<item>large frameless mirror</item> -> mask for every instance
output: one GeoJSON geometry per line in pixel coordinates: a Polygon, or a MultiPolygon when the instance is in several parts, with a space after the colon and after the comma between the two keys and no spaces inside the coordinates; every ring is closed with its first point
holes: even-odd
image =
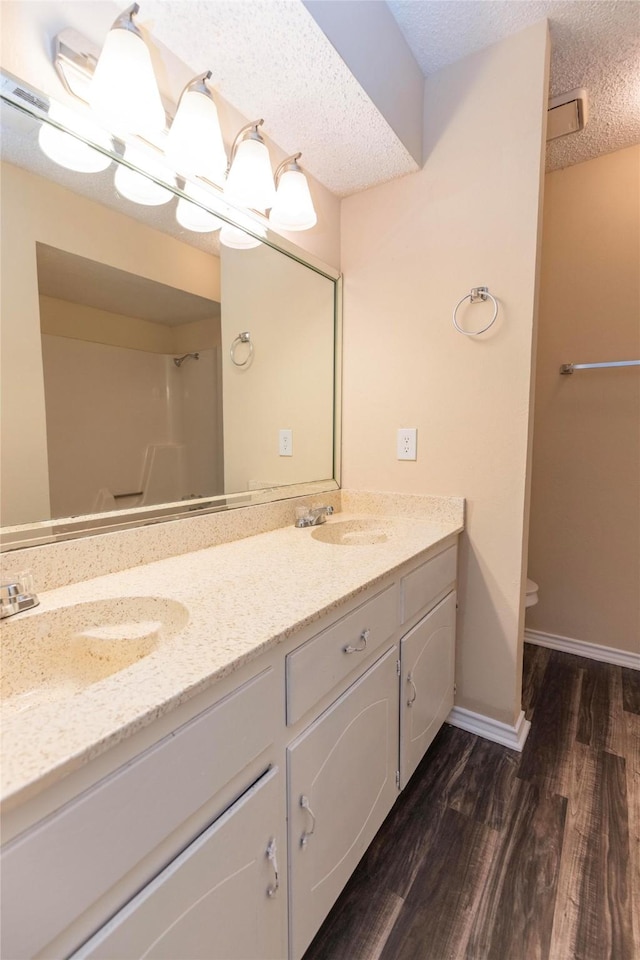
{"type": "Polygon", "coordinates": [[[202,194],[192,203],[189,183],[173,189],[85,143],[88,170],[75,172],[50,160],[47,139],[66,134],[26,105],[2,97],[2,407],[1,512],[3,545],[9,547],[179,516],[336,487],[336,327],[337,273],[308,261],[303,252],[267,233],[258,241],[251,223],[229,224],[231,246],[221,242],[202,194]]]}

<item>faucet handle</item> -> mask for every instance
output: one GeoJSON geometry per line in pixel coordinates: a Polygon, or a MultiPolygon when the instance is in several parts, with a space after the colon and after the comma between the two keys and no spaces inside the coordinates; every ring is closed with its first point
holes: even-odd
{"type": "Polygon", "coordinates": [[[4,618],[35,606],[39,604],[39,600],[34,591],[33,577],[29,569],[15,574],[8,574],[0,580],[0,618],[4,618]]]}
{"type": "Polygon", "coordinates": [[[311,507],[311,514],[316,517],[321,516],[331,516],[334,512],[333,506],[329,505],[324,505],[316,504],[311,507]]]}
{"type": "Polygon", "coordinates": [[[0,588],[3,597],[5,595],[4,590],[8,591],[9,594],[13,595],[17,593],[23,594],[33,592],[34,586],[33,576],[29,568],[15,573],[7,573],[0,581],[0,588]]]}
{"type": "Polygon", "coordinates": [[[22,593],[22,586],[16,575],[10,575],[6,578],[0,579],[0,599],[3,601],[7,600],[8,601],[18,596],[22,593]]]}

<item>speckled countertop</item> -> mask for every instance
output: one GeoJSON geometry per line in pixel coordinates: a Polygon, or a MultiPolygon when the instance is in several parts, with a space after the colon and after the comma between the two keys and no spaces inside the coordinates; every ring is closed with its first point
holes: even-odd
{"type": "MultiPolygon", "coordinates": [[[[348,546],[320,542],[313,537],[314,528],[296,530],[293,525],[41,593],[41,606],[16,618],[16,622],[38,617],[70,605],[124,598],[159,598],[184,604],[186,625],[178,623],[173,637],[160,638],[152,652],[130,666],[60,701],[39,703],[21,712],[9,709],[3,711],[1,799],[31,795],[75,769],[299,630],[345,602],[423,551],[462,529],[462,501],[457,501],[460,516],[440,514],[436,520],[424,519],[426,513],[380,520],[388,535],[383,543],[348,546]]],[[[364,501],[358,514],[338,513],[328,524],[366,514],[380,514],[381,506],[364,501]]],[[[11,619],[2,623],[2,630],[12,630],[11,619]]],[[[21,653],[29,658],[29,648],[21,653]]],[[[354,502],[344,504],[353,510],[354,502]]]]}

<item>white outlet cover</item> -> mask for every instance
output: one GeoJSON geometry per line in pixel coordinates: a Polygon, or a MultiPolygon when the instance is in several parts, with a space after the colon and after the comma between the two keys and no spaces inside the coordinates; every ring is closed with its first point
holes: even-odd
{"type": "Polygon", "coordinates": [[[279,429],[279,456],[293,456],[293,452],[292,429],[279,429]]]}
{"type": "Polygon", "coordinates": [[[408,460],[415,461],[417,458],[417,428],[399,428],[397,432],[397,460],[408,460]]]}

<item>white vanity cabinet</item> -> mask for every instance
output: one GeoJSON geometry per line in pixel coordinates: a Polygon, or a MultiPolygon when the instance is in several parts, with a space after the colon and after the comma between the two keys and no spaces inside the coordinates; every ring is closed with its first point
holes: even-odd
{"type": "Polygon", "coordinates": [[[289,823],[290,950],[293,958],[301,957],[397,798],[398,726],[398,702],[397,645],[394,645],[372,666],[328,709],[287,748],[289,823]]]}
{"type": "Polygon", "coordinates": [[[400,641],[401,680],[400,691],[400,787],[404,788],[453,706],[455,657],[457,550],[455,543],[441,551],[403,576],[400,582],[400,603],[402,624],[409,628],[400,641]]]}
{"type": "Polygon", "coordinates": [[[267,773],[221,817],[206,830],[153,881],[75,954],[73,960],[134,960],[145,956],[153,960],[281,960],[286,954],[286,894],[278,870],[278,857],[285,858],[284,830],[281,824],[278,784],[280,773],[277,768],[267,773]]]}
{"type": "MultiPolygon", "coordinates": [[[[0,866],[2,881],[1,957],[11,960],[25,960],[34,956],[67,957],[156,877],[243,794],[274,762],[278,726],[281,675],[268,666],[150,747],[3,846],[0,866]]],[[[278,836],[284,813],[284,796],[277,816],[261,830],[266,839],[278,836]]],[[[212,944],[208,960],[228,960],[224,952],[216,953],[212,944]]],[[[285,897],[278,898],[283,919],[286,912],[285,897]]]]}
{"type": "Polygon", "coordinates": [[[452,706],[455,635],[456,537],[452,536],[376,580],[363,590],[141,729],[18,810],[2,850],[2,957],[19,960],[37,957],[114,960],[145,957],[174,960],[300,960],[452,706]]]}
{"type": "Polygon", "coordinates": [[[401,706],[400,765],[401,787],[404,788],[451,710],[454,699],[454,666],[456,607],[456,594],[453,590],[411,629],[401,641],[401,706]]]}

